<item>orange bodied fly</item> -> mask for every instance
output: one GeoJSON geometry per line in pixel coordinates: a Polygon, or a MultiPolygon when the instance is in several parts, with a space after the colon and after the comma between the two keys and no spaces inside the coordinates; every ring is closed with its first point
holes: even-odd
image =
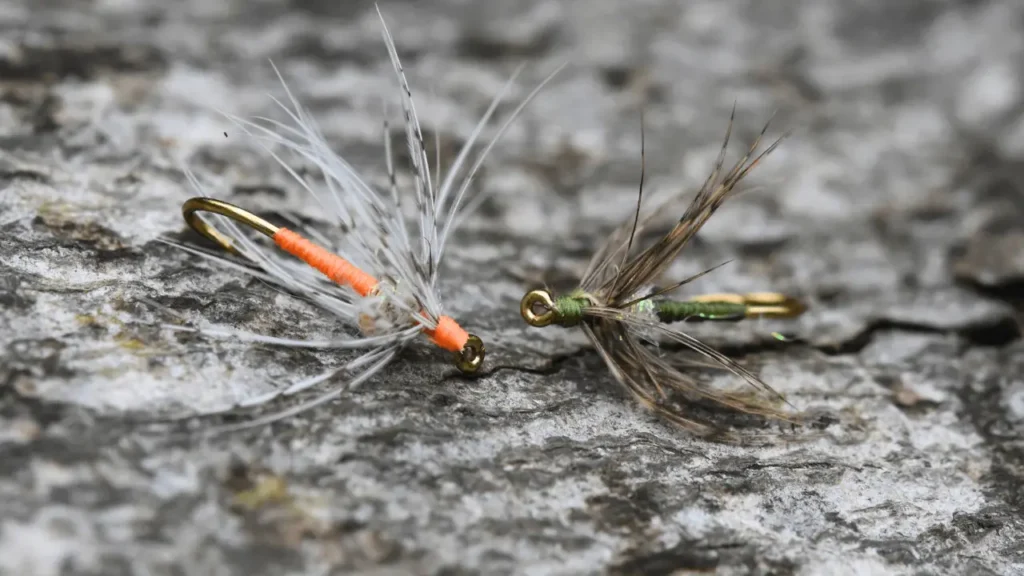
{"type": "Polygon", "coordinates": [[[277,226],[237,206],[208,197],[195,175],[186,168],[185,173],[200,195],[182,205],[187,224],[231,254],[231,258],[171,242],[178,247],[280,287],[344,321],[354,332],[346,338],[319,341],[286,339],[234,330],[175,327],[205,335],[289,347],[365,350],[361,355],[327,372],[242,401],[215,413],[264,404],[282,396],[295,394],[334,379],[331,388],[298,405],[238,424],[218,427],[214,431],[255,427],[296,414],[333,399],[373,376],[393,360],[401,348],[423,337],[454,356],[454,364],[465,373],[477,372],[484,360],[485,344],[446,314],[436,282],[447,239],[476,203],[463,203],[472,180],[498,139],[528,103],[557,72],[552,73],[526,97],[499,128],[494,137],[470,163],[470,152],[520,71],[510,78],[470,135],[442,179],[439,164],[432,175],[411,92],[391,35],[378,11],[382,25],[382,34],[397,79],[412,172],[411,194],[404,194],[395,172],[387,120],[383,122],[385,155],[390,185],[388,190],[373,189],[344,158],[332,151],[308,112],[302,108],[285,85],[290,106],[277,102],[291,121],[252,120],[226,115],[244,134],[251,137],[294,178],[294,182],[312,195],[340,233],[341,239],[333,242],[312,230],[300,232],[277,226]],[[282,150],[313,166],[316,181],[301,175],[281,157],[282,150]],[[402,206],[411,199],[416,204],[415,216],[407,219],[402,206]],[[272,239],[274,246],[260,240],[259,235],[272,239]],[[213,218],[222,223],[214,228],[213,218]]]}

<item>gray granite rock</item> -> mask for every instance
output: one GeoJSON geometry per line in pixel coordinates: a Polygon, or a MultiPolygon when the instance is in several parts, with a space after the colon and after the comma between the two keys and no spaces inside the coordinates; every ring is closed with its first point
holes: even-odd
{"type": "Polygon", "coordinates": [[[191,241],[178,208],[192,193],[179,168],[184,161],[214,185],[209,192],[252,209],[318,220],[315,208],[265,156],[245,147],[210,106],[245,115],[267,114],[280,87],[267,60],[272,59],[342,153],[376,180],[383,177],[379,100],[394,90],[372,3],[317,1],[8,0],[0,12],[0,573],[37,576],[64,574],[682,574],[716,569],[721,574],[1024,574],[1024,344],[1021,340],[1024,216],[1024,4],[1011,1],[672,1],[387,2],[382,4],[414,86],[421,118],[449,149],[459,143],[516,64],[529,64],[516,86],[520,97],[563,60],[571,62],[502,140],[478,185],[494,194],[460,234],[449,255],[443,291],[454,316],[488,338],[490,354],[484,375],[467,380],[426,345],[408,349],[378,377],[335,402],[271,427],[200,442],[134,420],[201,411],[267,390],[267,380],[316,373],[345,355],[281,350],[177,335],[158,328],[174,316],[284,336],[328,335],[340,328],[303,303],[157,242],[162,234],[191,241]],[[734,262],[695,283],[692,291],[785,290],[806,297],[813,308],[792,328],[806,343],[772,346],[768,326],[697,326],[696,334],[732,353],[803,408],[825,408],[842,416],[822,441],[729,447],[690,438],[633,405],[576,331],[528,329],[518,316],[518,298],[542,278],[555,287],[570,287],[597,241],[632,209],[639,167],[639,105],[646,107],[648,184],[651,196],[700,184],[714,156],[735,101],[738,140],[749,141],[770,113],[795,135],[751,178],[757,188],[724,208],[668,273],[674,279],[731,258],[734,262]]]}

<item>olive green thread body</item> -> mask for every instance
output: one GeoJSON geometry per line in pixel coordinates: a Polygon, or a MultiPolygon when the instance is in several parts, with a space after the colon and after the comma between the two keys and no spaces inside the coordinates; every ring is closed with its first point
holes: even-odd
{"type": "MultiPolygon", "coordinates": [[[[654,313],[660,322],[669,323],[684,321],[738,321],[747,317],[748,307],[743,304],[727,302],[710,302],[659,300],[643,300],[631,307],[637,313],[654,313]]],[[[582,322],[585,316],[585,309],[593,303],[587,296],[573,295],[561,296],[554,299],[553,308],[556,314],[555,323],[564,326],[573,326],[582,322]]]]}
{"type": "Polygon", "coordinates": [[[664,323],[671,323],[683,321],[738,321],[744,319],[747,314],[747,305],[725,302],[702,302],[688,301],[658,300],[654,304],[658,319],[664,323]]]}
{"type": "Polygon", "coordinates": [[[570,295],[555,298],[553,309],[556,313],[556,323],[563,326],[572,326],[577,324],[583,320],[584,316],[584,309],[591,304],[589,299],[582,296],[570,295]]]}

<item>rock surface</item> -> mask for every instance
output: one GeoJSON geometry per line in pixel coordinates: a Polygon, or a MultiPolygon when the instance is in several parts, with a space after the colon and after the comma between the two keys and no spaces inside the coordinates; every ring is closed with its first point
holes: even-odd
{"type": "Polygon", "coordinates": [[[516,64],[528,63],[516,86],[520,97],[563,60],[571,62],[498,145],[477,190],[494,193],[459,235],[447,258],[444,292],[452,314],[488,338],[490,354],[484,376],[467,380],[425,345],[408,349],[378,377],[335,402],[269,428],[203,441],[163,436],[128,420],[206,409],[265,391],[266,381],[319,371],[339,357],[179,336],[158,328],[173,313],[193,320],[284,336],[326,335],[338,326],[292,298],[159,243],[162,234],[190,240],[178,208],[193,193],[179,169],[183,161],[214,184],[209,193],[263,212],[318,218],[314,207],[265,156],[244,148],[210,106],[247,116],[273,112],[267,93],[280,94],[271,58],[342,154],[373,178],[383,178],[380,102],[395,90],[371,1],[9,0],[0,9],[0,574],[41,576],[64,574],[680,574],[714,569],[723,574],[1024,574],[1024,343],[1019,336],[1024,287],[1024,5],[1010,0],[901,2],[711,0],[671,1],[385,2],[382,6],[411,77],[421,118],[446,146],[459,144],[516,64]],[[632,209],[639,168],[639,106],[645,107],[648,184],[652,195],[698,185],[710,167],[735,101],[738,141],[749,141],[770,113],[794,135],[752,176],[755,189],[721,210],[668,274],[675,279],[732,258],[733,262],[693,285],[693,291],[784,290],[807,297],[813,307],[794,329],[807,343],[770,347],[765,326],[700,327],[699,335],[734,354],[801,407],[825,407],[852,418],[812,444],[728,447],[688,437],[633,405],[576,331],[529,329],[518,317],[518,298],[542,278],[555,287],[570,287],[597,241],[632,209]]]}

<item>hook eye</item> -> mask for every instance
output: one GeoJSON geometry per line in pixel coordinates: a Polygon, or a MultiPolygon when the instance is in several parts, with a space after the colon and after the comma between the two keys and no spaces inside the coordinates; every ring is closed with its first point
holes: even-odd
{"type": "Polygon", "coordinates": [[[476,335],[470,334],[468,339],[462,350],[456,354],[456,365],[461,372],[468,374],[475,373],[483,363],[486,351],[483,341],[476,335]]]}
{"type": "Polygon", "coordinates": [[[520,310],[522,316],[527,323],[535,327],[544,327],[553,323],[558,318],[558,313],[555,309],[553,300],[550,293],[545,290],[533,290],[525,295],[521,301],[520,310]],[[538,314],[536,310],[538,308],[544,310],[538,314]]]}

